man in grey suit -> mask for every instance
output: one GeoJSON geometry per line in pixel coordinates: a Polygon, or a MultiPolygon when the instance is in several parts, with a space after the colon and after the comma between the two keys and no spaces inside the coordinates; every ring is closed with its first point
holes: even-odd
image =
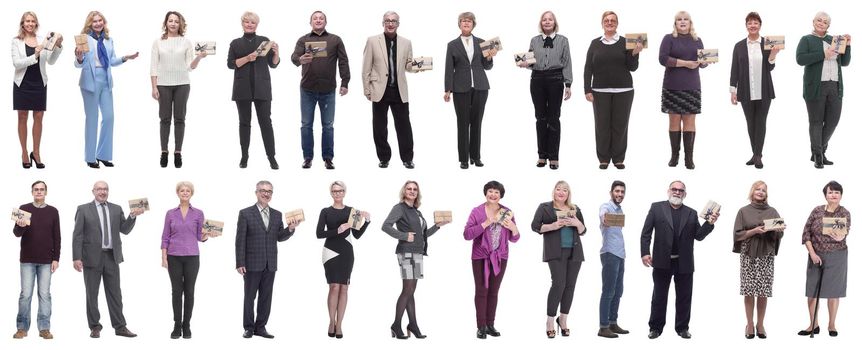
{"type": "Polygon", "coordinates": [[[73,257],[75,271],[83,272],[86,294],[87,319],[91,338],[99,338],[103,326],[99,323],[100,315],[98,307],[99,287],[103,279],[111,323],[116,335],[126,337],[137,337],[126,326],[126,321],[122,312],[123,305],[120,284],[120,275],[119,264],[123,262],[122,245],[120,233],[129,234],[135,224],[135,217],[144,213],[142,208],[133,209],[127,218],[124,214],[123,209],[118,205],[108,202],[109,187],[105,181],[97,181],[93,187],[94,201],[80,205],[77,209],[73,234],[73,257]]]}
{"type": "Polygon", "coordinates": [[[388,142],[387,113],[391,107],[398,141],[400,157],[405,168],[413,169],[413,141],[412,128],[409,117],[408,91],[405,72],[409,61],[412,57],[412,45],[410,40],[396,34],[400,23],[400,17],[395,11],[389,11],[384,14],[382,24],[385,31],[381,34],[369,37],[365,46],[362,73],[362,78],[364,94],[368,100],[372,102],[372,116],[373,137],[379,161],[379,168],[387,168],[391,157],[391,149],[388,142]]]}
{"type": "Polygon", "coordinates": [[[277,242],[285,241],[293,235],[296,227],[299,223],[291,219],[287,219],[288,227],[284,226],[281,212],[268,206],[273,193],[273,185],[268,181],[263,180],[257,183],[255,192],[257,199],[257,203],[240,211],[237,226],[236,247],[236,269],[244,278],[243,325],[244,329],[243,338],[250,338],[255,335],[270,339],[275,338],[266,329],[271,307],[274,279],[277,268],[278,256],[277,242]],[[254,313],[254,301],[257,296],[257,315],[256,320],[254,313]]]}

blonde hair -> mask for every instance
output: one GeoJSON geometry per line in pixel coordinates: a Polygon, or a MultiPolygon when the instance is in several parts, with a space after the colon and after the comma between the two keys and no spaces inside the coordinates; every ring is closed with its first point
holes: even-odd
{"type": "Polygon", "coordinates": [[[258,24],[260,20],[260,18],[256,13],[249,11],[247,11],[242,14],[241,18],[241,22],[248,20],[258,24]]]}
{"type": "Polygon", "coordinates": [[[474,30],[477,24],[475,16],[473,13],[468,11],[469,12],[464,12],[458,15],[458,27],[460,27],[460,22],[464,19],[468,19],[473,22],[473,26],[474,30]]]}
{"type": "Polygon", "coordinates": [[[168,11],[165,16],[162,27],[163,33],[160,39],[165,40],[168,36],[168,32],[167,25],[170,15],[174,15],[178,17],[179,25],[177,32],[179,36],[184,36],[186,29],[186,22],[183,15],[176,11],[168,11]]]}
{"type": "Polygon", "coordinates": [[[399,197],[402,202],[406,199],[406,188],[409,184],[413,184],[416,186],[417,190],[417,195],[415,201],[414,199],[413,208],[419,209],[418,208],[420,207],[421,203],[421,192],[419,188],[419,186],[417,182],[413,180],[407,180],[400,190],[400,194],[399,197]]]}
{"type": "Polygon", "coordinates": [[[100,12],[94,10],[89,13],[86,18],[85,23],[81,31],[81,34],[89,34],[95,16],[101,17],[104,23],[102,32],[105,39],[109,39],[109,30],[107,26],[108,21],[104,15],[100,12]]]}
{"type": "Polygon", "coordinates": [[[761,186],[761,185],[764,186],[764,191],[766,194],[764,197],[764,203],[767,203],[768,197],[768,195],[767,186],[765,182],[761,180],[758,180],[753,183],[750,189],[749,193],[748,198],[750,202],[754,202],[754,194],[757,188],[761,186]]]}
{"type": "Polygon", "coordinates": [[[191,192],[193,195],[195,191],[194,186],[191,182],[187,181],[181,181],[176,184],[176,190],[175,188],[176,193],[179,193],[180,189],[184,187],[189,188],[191,192]]]}
{"type": "Polygon", "coordinates": [[[555,199],[555,196],[556,188],[561,186],[567,190],[568,194],[568,195],[565,201],[565,206],[569,209],[573,209],[575,208],[573,204],[571,202],[571,189],[569,185],[566,181],[562,180],[559,180],[555,185],[552,191],[552,203],[555,199]]]}
{"type": "Polygon", "coordinates": [[[675,39],[680,34],[677,32],[676,19],[681,18],[687,18],[689,21],[689,33],[691,36],[693,41],[698,41],[698,37],[695,30],[693,22],[689,13],[685,11],[680,11],[675,14],[672,35],[675,39]]]}
{"type": "Polygon", "coordinates": [[[605,18],[610,15],[614,15],[617,19],[617,21],[619,20],[618,15],[613,11],[609,10],[604,12],[603,13],[601,17],[602,25],[605,18]]]}
{"type": "MultiPolygon", "coordinates": [[[[553,33],[557,33],[559,30],[559,25],[557,19],[555,15],[552,11],[549,10],[544,12],[541,14],[539,23],[538,27],[541,34],[545,34],[544,33],[542,25],[542,20],[546,14],[550,14],[554,21],[554,24],[553,33]]],[[[474,25],[475,27],[475,23],[474,21],[474,25]]]]}
{"type": "Polygon", "coordinates": [[[34,34],[35,34],[39,27],[39,22],[37,17],[35,13],[31,11],[26,11],[28,12],[24,12],[21,18],[19,25],[19,30],[18,34],[16,38],[23,40],[26,34],[23,27],[25,21],[27,16],[32,16],[36,23],[36,27],[34,29],[34,34]]]}

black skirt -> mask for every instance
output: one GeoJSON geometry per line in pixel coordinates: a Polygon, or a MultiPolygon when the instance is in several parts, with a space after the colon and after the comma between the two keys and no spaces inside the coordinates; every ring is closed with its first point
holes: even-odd
{"type": "Polygon", "coordinates": [[[701,90],[674,90],[662,89],[661,102],[661,109],[662,113],[688,115],[701,113],[701,90]]]}

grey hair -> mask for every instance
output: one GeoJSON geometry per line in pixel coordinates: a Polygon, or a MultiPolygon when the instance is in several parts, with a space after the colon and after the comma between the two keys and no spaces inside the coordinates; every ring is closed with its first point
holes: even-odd
{"type": "Polygon", "coordinates": [[[260,187],[260,186],[267,185],[271,187],[273,187],[272,183],[270,181],[264,180],[260,180],[262,181],[258,181],[256,185],[256,189],[260,187]]]}
{"type": "Polygon", "coordinates": [[[339,186],[346,192],[347,187],[346,186],[343,181],[337,180],[330,184],[329,189],[331,190],[333,186],[339,186]]]}
{"type": "Polygon", "coordinates": [[[830,25],[831,23],[831,16],[827,13],[823,11],[820,11],[816,13],[813,19],[813,21],[815,21],[820,18],[825,17],[827,21],[830,25]]]}
{"type": "Polygon", "coordinates": [[[395,15],[400,21],[400,15],[396,12],[391,10],[386,12],[385,12],[383,16],[383,20],[387,19],[385,18],[391,15],[395,15]]]}

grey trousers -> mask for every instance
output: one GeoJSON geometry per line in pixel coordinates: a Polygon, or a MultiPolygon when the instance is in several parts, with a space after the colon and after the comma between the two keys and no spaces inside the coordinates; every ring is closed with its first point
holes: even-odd
{"type": "Polygon", "coordinates": [[[837,126],[840,118],[842,106],[842,99],[839,95],[838,89],[839,85],[838,82],[821,82],[820,92],[820,96],[815,99],[805,101],[807,106],[809,121],[809,134],[811,150],[814,154],[825,152],[829,141],[837,126]]]}
{"type": "Polygon", "coordinates": [[[186,109],[190,91],[190,84],[170,86],[157,86],[159,94],[160,142],[161,140],[161,150],[167,151],[171,121],[173,116],[175,147],[175,151],[181,151],[184,136],[186,109]]]}
{"type": "Polygon", "coordinates": [[[112,250],[102,251],[101,266],[89,267],[85,266],[83,272],[86,296],[86,310],[88,325],[90,329],[103,327],[100,323],[100,313],[98,307],[99,286],[104,280],[104,288],[112,327],[116,329],[127,325],[122,311],[123,307],[121,290],[120,285],[120,273],[119,264],[115,261],[112,250]]]}

